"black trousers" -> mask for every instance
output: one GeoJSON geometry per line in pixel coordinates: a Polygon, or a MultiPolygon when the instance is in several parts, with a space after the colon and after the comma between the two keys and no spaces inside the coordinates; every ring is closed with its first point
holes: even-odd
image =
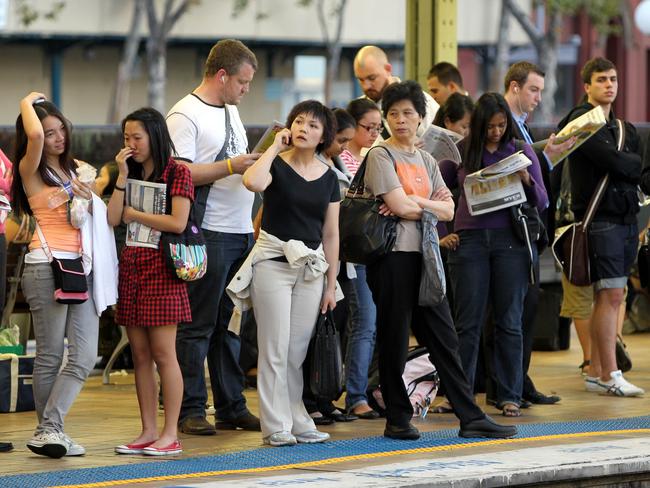
{"type": "Polygon", "coordinates": [[[435,366],[454,410],[462,425],[486,416],[474,401],[471,389],[461,365],[458,350],[458,340],[447,300],[435,307],[422,307],[417,304],[422,264],[422,255],[415,252],[392,252],[367,267],[367,280],[377,308],[377,343],[379,358],[379,370],[382,395],[386,405],[387,423],[404,428],[412,418],[413,412],[402,378],[407,356],[410,328],[420,344],[428,349],[431,361],[435,366]]]}

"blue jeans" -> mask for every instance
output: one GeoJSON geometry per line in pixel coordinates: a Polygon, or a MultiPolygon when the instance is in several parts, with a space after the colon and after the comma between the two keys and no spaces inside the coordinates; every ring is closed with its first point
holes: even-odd
{"type": "Polygon", "coordinates": [[[356,293],[349,296],[350,316],[348,322],[348,343],[345,362],[346,366],[346,409],[352,409],[359,405],[367,403],[368,371],[374,352],[376,333],[376,308],[372,298],[372,294],[366,281],[366,267],[362,265],[354,265],[358,277],[352,281],[355,287],[356,293]]]}
{"type": "Polygon", "coordinates": [[[233,309],[233,304],[225,292],[225,288],[238,270],[253,244],[253,234],[234,234],[215,232],[203,229],[207,249],[208,267],[206,274],[200,281],[187,283],[193,322],[180,324],[177,331],[176,348],[178,361],[183,375],[184,392],[179,421],[192,417],[204,417],[207,395],[204,371],[204,362],[207,356],[212,391],[218,420],[232,420],[247,413],[246,401],[243,392],[245,385],[245,376],[239,365],[240,337],[226,329],[233,309]]]}
{"type": "Polygon", "coordinates": [[[459,350],[462,364],[470,384],[474,384],[481,331],[485,323],[487,305],[491,305],[495,327],[494,342],[494,357],[487,359],[492,362],[497,384],[496,399],[498,403],[512,402],[519,405],[523,382],[522,361],[522,316],[524,299],[528,288],[529,270],[529,259],[525,246],[512,232],[510,228],[499,229],[460,230],[460,246],[449,254],[449,264],[455,303],[455,320],[460,345],[459,350]]]}
{"type": "Polygon", "coordinates": [[[96,312],[93,296],[93,280],[92,273],[87,276],[89,299],[81,304],[62,304],[55,301],[53,297],[55,286],[54,277],[49,263],[41,264],[26,264],[22,275],[22,289],[32,316],[34,333],[36,340],[36,352],[33,375],[33,388],[36,411],[39,423],[34,434],[46,432],[64,432],[65,417],[82,388],[97,359],[98,330],[99,318],[96,312]],[[68,340],[68,360],[65,366],[61,368],[64,352],[64,340],[66,336],[68,340]]]}

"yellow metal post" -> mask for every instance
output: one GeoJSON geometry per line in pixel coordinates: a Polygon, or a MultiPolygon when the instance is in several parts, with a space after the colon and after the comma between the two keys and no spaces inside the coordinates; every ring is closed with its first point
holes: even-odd
{"type": "Polygon", "coordinates": [[[406,0],[405,70],[406,78],[416,80],[425,87],[427,74],[432,65],[441,61],[447,61],[457,65],[457,0],[406,0]]]}

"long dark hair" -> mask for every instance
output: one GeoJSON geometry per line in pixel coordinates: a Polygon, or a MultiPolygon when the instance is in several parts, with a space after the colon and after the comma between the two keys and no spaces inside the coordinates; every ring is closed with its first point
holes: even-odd
{"type": "Polygon", "coordinates": [[[453,123],[454,123],[464,118],[467,113],[472,114],[474,110],[474,103],[470,97],[457,92],[455,92],[449,96],[442,106],[438,110],[434,119],[433,124],[439,127],[445,127],[444,122],[446,117],[453,123]]]}
{"type": "Polygon", "coordinates": [[[462,166],[470,173],[477,171],[482,168],[482,157],[487,135],[487,129],[489,122],[494,115],[501,113],[505,114],[507,125],[499,143],[500,146],[504,143],[512,140],[514,136],[513,125],[513,121],[509,107],[503,96],[495,92],[490,92],[482,95],[476,103],[475,110],[471,119],[469,139],[464,145],[462,166]]]}
{"type": "MultiPolygon", "coordinates": [[[[126,116],[122,122],[121,126],[123,134],[127,121],[137,121],[142,124],[149,137],[150,151],[154,167],[153,171],[149,178],[149,181],[157,181],[162,175],[167,164],[172,156],[176,152],[172,141],[164,118],[160,112],[150,107],[146,107],[137,110],[126,116]]],[[[143,166],[130,158],[126,161],[129,169],[128,177],[143,180],[143,166]]]]}
{"type": "MultiPolygon", "coordinates": [[[[13,204],[14,212],[18,214],[25,212],[31,215],[32,213],[27,197],[24,191],[23,184],[19,169],[20,164],[27,151],[28,139],[23,122],[22,114],[20,114],[16,121],[16,133],[14,159],[16,166],[14,170],[12,186],[13,204]]],[[[70,155],[70,146],[71,124],[63,115],[59,109],[52,103],[47,101],[32,105],[38,118],[42,122],[46,117],[51,116],[55,117],[63,123],[65,132],[65,145],[63,153],[59,157],[59,163],[62,169],[67,173],[71,175],[77,166],[74,160],[70,155]]],[[[47,166],[46,157],[43,150],[40,162],[37,170],[46,186],[56,186],[62,183],[53,177],[47,166]]]]}

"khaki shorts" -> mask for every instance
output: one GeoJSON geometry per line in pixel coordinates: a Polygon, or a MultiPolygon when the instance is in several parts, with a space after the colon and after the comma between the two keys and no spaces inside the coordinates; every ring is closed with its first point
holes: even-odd
{"type": "Polygon", "coordinates": [[[587,319],[591,316],[594,294],[592,286],[577,286],[570,283],[562,273],[562,279],[563,297],[560,316],[575,319],[579,319],[583,320],[587,319]]]}

